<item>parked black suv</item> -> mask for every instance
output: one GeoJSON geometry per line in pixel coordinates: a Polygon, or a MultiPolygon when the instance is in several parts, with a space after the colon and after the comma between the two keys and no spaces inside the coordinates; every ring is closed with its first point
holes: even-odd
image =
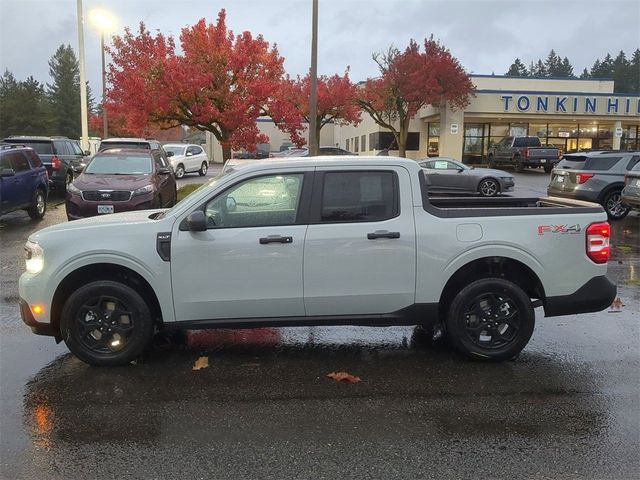
{"type": "Polygon", "coordinates": [[[65,137],[51,136],[53,137],[37,136],[11,136],[2,141],[11,144],[20,144],[32,148],[39,156],[47,171],[49,178],[54,188],[58,188],[65,189],[67,185],[73,181],[74,175],[74,168],[81,164],[84,158],[89,155],[89,151],[83,153],[77,141],[65,137]]]}
{"type": "Polygon", "coordinates": [[[99,151],[115,148],[124,148],[129,149],[133,148],[137,149],[154,150],[158,150],[163,151],[161,143],[157,140],[153,139],[135,138],[120,138],[115,137],[102,140],[99,147],[99,151]]]}
{"type": "Polygon", "coordinates": [[[593,151],[565,155],[553,171],[550,183],[547,190],[548,195],[589,201],[601,204],[611,220],[623,219],[629,213],[629,206],[623,202],[621,192],[624,187],[625,175],[640,162],[640,151],[593,151]]]}

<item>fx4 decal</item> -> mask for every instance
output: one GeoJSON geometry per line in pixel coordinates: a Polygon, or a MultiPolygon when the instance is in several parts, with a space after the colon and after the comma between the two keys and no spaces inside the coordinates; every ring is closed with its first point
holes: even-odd
{"type": "Polygon", "coordinates": [[[576,234],[581,232],[581,227],[578,223],[574,225],[540,225],[537,227],[538,235],[543,235],[547,233],[558,234],[576,234]]]}

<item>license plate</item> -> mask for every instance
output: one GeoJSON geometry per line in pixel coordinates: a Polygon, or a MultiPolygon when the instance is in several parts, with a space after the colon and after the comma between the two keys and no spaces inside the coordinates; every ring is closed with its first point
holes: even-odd
{"type": "Polygon", "coordinates": [[[546,163],[547,160],[546,159],[542,159],[541,158],[540,163],[546,163]]]}
{"type": "Polygon", "coordinates": [[[564,183],[565,178],[563,177],[565,176],[559,175],[557,176],[556,177],[556,183],[564,183]]]}
{"type": "Polygon", "coordinates": [[[98,204],[97,209],[98,214],[109,214],[114,213],[114,206],[112,205],[99,205],[98,204]]]}

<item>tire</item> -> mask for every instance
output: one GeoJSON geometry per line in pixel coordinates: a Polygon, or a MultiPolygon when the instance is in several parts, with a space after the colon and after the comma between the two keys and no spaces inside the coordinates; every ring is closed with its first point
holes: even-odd
{"type": "Polygon", "coordinates": [[[205,176],[208,170],[208,166],[207,162],[202,162],[200,170],[198,172],[200,176],[205,176]]]}
{"type": "Polygon", "coordinates": [[[180,179],[184,177],[185,173],[184,165],[180,164],[176,167],[175,174],[174,172],[175,176],[176,179],[180,179]]]}
{"type": "Polygon", "coordinates": [[[630,211],[630,207],[622,203],[622,195],[621,190],[615,190],[610,192],[605,196],[602,204],[610,220],[619,220],[625,218],[630,211]]]}
{"type": "Polygon", "coordinates": [[[491,178],[488,178],[481,181],[478,186],[478,192],[481,196],[486,197],[495,197],[500,191],[500,186],[499,182],[495,179],[491,178]]]}
{"type": "Polygon", "coordinates": [[[494,159],[494,157],[493,155],[489,155],[488,158],[488,167],[491,168],[496,168],[497,165],[494,159]]]}
{"type": "Polygon", "coordinates": [[[61,334],[65,343],[71,352],[82,361],[94,366],[108,366],[125,365],[140,355],[150,343],[153,333],[153,325],[149,307],[138,293],[129,286],[113,281],[102,280],[92,282],[81,287],[72,294],[65,303],[61,315],[61,334]],[[118,315],[113,314],[120,311],[118,315]]]}
{"type": "Polygon", "coordinates": [[[552,172],[553,168],[553,165],[549,165],[547,164],[543,166],[544,172],[548,174],[552,172]]]}
{"type": "Polygon", "coordinates": [[[515,157],[514,159],[515,165],[515,171],[519,173],[521,173],[523,172],[525,168],[524,165],[519,157],[515,157]]]}
{"type": "Polygon", "coordinates": [[[526,346],[533,332],[535,324],[535,315],[531,300],[521,288],[510,281],[494,278],[485,278],[473,282],[462,289],[454,298],[450,306],[446,323],[447,334],[454,347],[467,357],[488,361],[503,361],[513,358],[526,346]]]}
{"type": "Polygon", "coordinates": [[[43,218],[46,212],[46,195],[44,191],[40,188],[38,188],[33,195],[31,207],[27,208],[27,212],[31,218],[35,220],[39,220],[43,218]]]}

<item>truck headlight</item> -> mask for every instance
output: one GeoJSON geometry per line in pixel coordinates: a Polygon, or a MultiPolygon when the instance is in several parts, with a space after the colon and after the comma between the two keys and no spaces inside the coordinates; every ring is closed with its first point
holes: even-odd
{"type": "Polygon", "coordinates": [[[76,187],[73,183],[70,183],[67,187],[67,192],[72,193],[70,194],[81,195],[82,193],[82,191],[76,187]]]}
{"type": "Polygon", "coordinates": [[[42,248],[39,244],[29,241],[27,241],[25,245],[25,252],[26,270],[28,273],[35,274],[39,273],[43,270],[44,264],[44,253],[42,248]]]}
{"type": "Polygon", "coordinates": [[[143,195],[144,194],[153,192],[155,186],[151,185],[147,185],[145,186],[137,189],[133,191],[133,196],[143,195]]]}

